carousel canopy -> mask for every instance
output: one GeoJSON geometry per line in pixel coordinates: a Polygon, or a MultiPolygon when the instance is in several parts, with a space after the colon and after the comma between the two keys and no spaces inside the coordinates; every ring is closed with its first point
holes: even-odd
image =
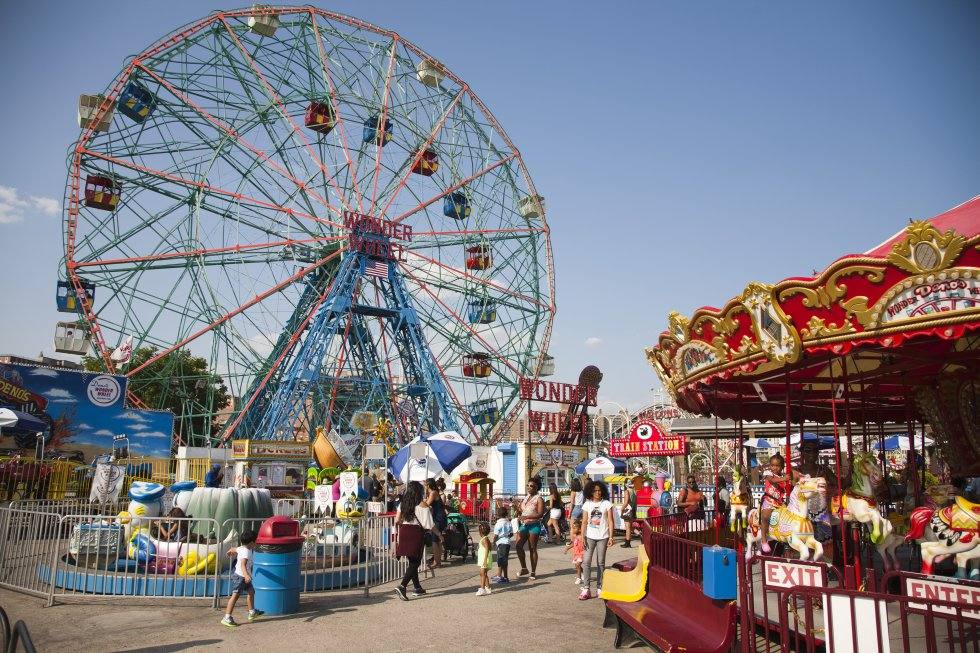
{"type": "Polygon", "coordinates": [[[689,319],[675,312],[668,315],[668,329],[645,354],[683,411],[734,419],[868,423],[905,422],[920,419],[930,423],[947,459],[964,471],[980,472],[980,414],[976,397],[980,394],[980,196],[929,220],[912,221],[904,230],[864,254],[843,256],[815,277],[793,277],[772,285],[754,282],[722,308],[701,307],[689,319]]]}

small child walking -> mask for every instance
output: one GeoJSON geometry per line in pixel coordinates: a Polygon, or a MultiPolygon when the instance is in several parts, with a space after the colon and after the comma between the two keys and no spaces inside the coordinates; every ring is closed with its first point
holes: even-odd
{"type": "Polygon", "coordinates": [[[564,552],[572,551],[572,562],[574,563],[576,572],[575,584],[579,586],[582,582],[582,564],[584,559],[585,545],[584,539],[581,532],[581,521],[574,521],[571,525],[571,535],[569,543],[566,546],[564,552]]]}
{"type": "Polygon", "coordinates": [[[480,586],[475,595],[480,596],[490,595],[491,591],[489,577],[489,571],[492,565],[491,545],[490,536],[490,528],[489,524],[485,522],[481,522],[479,526],[479,533],[481,537],[478,549],[477,560],[480,576],[480,586]]]}
{"type": "Polygon", "coordinates": [[[504,584],[509,583],[508,570],[508,561],[511,539],[513,532],[508,508],[504,506],[500,506],[497,514],[498,518],[494,526],[493,533],[493,543],[496,551],[497,575],[490,580],[494,583],[504,584]]]}
{"type": "Polygon", "coordinates": [[[234,556],[236,560],[231,588],[232,592],[227,605],[226,613],[220,624],[230,627],[238,627],[233,617],[233,611],[240,594],[244,591],[247,595],[248,621],[253,621],[265,613],[254,608],[254,589],[252,583],[252,553],[257,536],[254,531],[244,531],[240,537],[241,546],[227,552],[229,556],[234,556]]]}

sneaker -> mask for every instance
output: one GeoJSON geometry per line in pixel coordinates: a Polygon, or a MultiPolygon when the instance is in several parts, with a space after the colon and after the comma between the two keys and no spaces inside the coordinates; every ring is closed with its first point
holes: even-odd
{"type": "Polygon", "coordinates": [[[416,598],[424,595],[428,593],[423,589],[421,588],[413,590],[410,594],[410,596],[416,598]]]}
{"type": "Polygon", "coordinates": [[[592,594],[588,588],[583,588],[577,599],[581,601],[586,600],[592,598],[592,594]]]}
{"type": "Polygon", "coordinates": [[[232,628],[237,627],[238,625],[231,616],[226,615],[221,622],[222,625],[232,628]]]}
{"type": "Polygon", "coordinates": [[[488,587],[486,588],[484,588],[484,595],[491,595],[492,593],[492,589],[488,587]]]}
{"type": "Polygon", "coordinates": [[[531,574],[529,577],[529,580],[536,580],[536,576],[535,574],[531,574]]]}
{"type": "Polygon", "coordinates": [[[399,585],[395,587],[395,592],[401,600],[405,601],[409,600],[406,592],[406,588],[399,585]]]}
{"type": "Polygon", "coordinates": [[[480,587],[475,593],[476,596],[484,596],[486,593],[484,589],[485,588],[480,587]]]}
{"type": "Polygon", "coordinates": [[[761,546],[760,548],[762,553],[766,555],[770,555],[772,552],[772,550],[767,542],[764,542],[761,546]]]}
{"type": "Polygon", "coordinates": [[[498,576],[495,576],[491,577],[490,582],[493,584],[498,584],[502,582],[502,577],[498,576]]]}
{"type": "Polygon", "coordinates": [[[266,613],[261,610],[256,609],[249,612],[248,617],[248,621],[254,621],[266,613]]]}
{"type": "Polygon", "coordinates": [[[628,539],[621,544],[622,549],[623,548],[631,548],[631,543],[628,539]]]}
{"type": "Polygon", "coordinates": [[[581,585],[582,583],[582,578],[580,577],[576,577],[575,580],[575,584],[577,585],[581,585]]]}
{"type": "Polygon", "coordinates": [[[510,582],[509,578],[505,577],[501,577],[499,581],[500,584],[507,584],[510,582]]]}

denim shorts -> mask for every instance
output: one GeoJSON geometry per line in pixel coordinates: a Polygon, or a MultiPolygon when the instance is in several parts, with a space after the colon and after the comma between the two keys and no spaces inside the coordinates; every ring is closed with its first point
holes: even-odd
{"type": "Polygon", "coordinates": [[[570,516],[570,520],[575,521],[580,520],[583,512],[583,509],[581,505],[575,505],[572,509],[570,516]]]}
{"type": "Polygon", "coordinates": [[[496,548],[496,561],[498,567],[503,568],[507,566],[510,548],[510,543],[506,544],[498,544],[496,548]]]}
{"type": "Polygon", "coordinates": [[[245,578],[237,574],[233,574],[231,584],[231,593],[234,594],[243,592],[247,592],[252,589],[252,584],[250,581],[246,581],[245,578]]]}
{"type": "Polygon", "coordinates": [[[519,528],[519,533],[530,535],[540,536],[542,530],[542,526],[540,521],[535,521],[530,523],[522,523],[519,528]]]}

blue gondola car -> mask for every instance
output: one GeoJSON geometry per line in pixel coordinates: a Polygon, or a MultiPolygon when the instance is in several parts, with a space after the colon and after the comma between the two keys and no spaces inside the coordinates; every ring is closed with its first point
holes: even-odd
{"type": "Polygon", "coordinates": [[[468,313],[469,322],[473,324],[489,324],[494,322],[497,316],[496,305],[492,300],[486,299],[478,299],[470,302],[468,313]]]}
{"type": "Polygon", "coordinates": [[[444,197],[443,206],[443,212],[445,216],[460,220],[468,218],[471,213],[471,208],[469,200],[464,193],[458,191],[449,194],[444,197]]]}
{"type": "MultiPolygon", "coordinates": [[[[81,308],[77,300],[76,292],[69,281],[58,281],[56,296],[57,310],[60,312],[75,313],[80,312],[81,308]]],[[[81,284],[86,296],[86,301],[90,304],[94,301],[95,289],[95,283],[82,280],[81,284]]]]}
{"type": "Polygon", "coordinates": [[[501,416],[500,410],[495,399],[489,399],[476,401],[470,404],[468,408],[472,423],[476,426],[491,426],[500,420],[501,416]]]}
{"type": "Polygon", "coordinates": [[[137,82],[130,81],[119,95],[117,106],[120,112],[138,123],[142,123],[155,109],[157,102],[157,97],[137,82]]]}
{"type": "Polygon", "coordinates": [[[364,143],[375,143],[382,146],[390,141],[392,137],[392,123],[390,119],[385,118],[383,129],[379,129],[381,121],[380,114],[373,114],[364,121],[363,134],[362,139],[364,143]]]}

